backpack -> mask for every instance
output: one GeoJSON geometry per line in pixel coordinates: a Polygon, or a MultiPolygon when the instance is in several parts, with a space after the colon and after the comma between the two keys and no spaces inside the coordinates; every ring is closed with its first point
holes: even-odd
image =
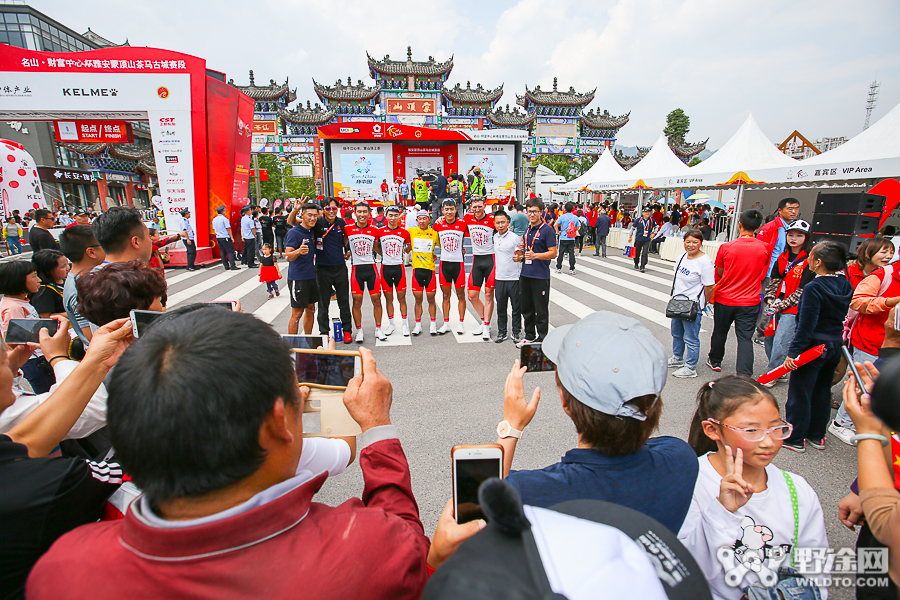
{"type": "Polygon", "coordinates": [[[578,227],[577,229],[574,219],[568,223],[565,234],[569,238],[575,238],[577,235],[578,227]]]}
{"type": "Polygon", "coordinates": [[[455,200],[460,200],[461,196],[460,182],[456,181],[452,181],[449,186],[448,193],[449,197],[455,200]]]}
{"type": "Polygon", "coordinates": [[[581,222],[579,218],[579,222],[578,235],[581,236],[586,236],[588,232],[588,225],[586,221],[585,222],[581,222]]]}

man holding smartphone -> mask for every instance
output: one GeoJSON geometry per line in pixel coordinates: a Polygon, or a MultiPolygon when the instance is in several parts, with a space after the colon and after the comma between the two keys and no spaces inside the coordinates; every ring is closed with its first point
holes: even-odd
{"type": "Polygon", "coordinates": [[[557,256],[557,242],[554,229],[542,221],[541,215],[544,207],[540,197],[529,199],[526,203],[526,215],[530,223],[521,245],[522,257],[516,256],[514,260],[523,262],[519,283],[521,310],[524,320],[524,338],[516,346],[533,341],[541,341],[547,335],[549,324],[550,261],[557,256]]]}
{"type": "Polygon", "coordinates": [[[288,233],[285,239],[285,255],[289,263],[288,270],[288,285],[291,301],[291,315],[288,327],[289,334],[297,334],[301,315],[303,316],[305,334],[311,335],[315,313],[315,303],[320,300],[314,263],[315,234],[314,230],[318,217],[318,206],[312,203],[307,203],[302,206],[301,219],[288,233]]]}

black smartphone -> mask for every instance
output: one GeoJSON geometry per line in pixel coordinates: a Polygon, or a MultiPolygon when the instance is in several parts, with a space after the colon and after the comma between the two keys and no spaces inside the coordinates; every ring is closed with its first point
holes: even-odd
{"type": "Polygon", "coordinates": [[[357,352],[331,351],[310,351],[296,351],[295,365],[298,383],[336,388],[346,388],[352,378],[361,372],[361,355],[357,352]]]}
{"type": "Polygon", "coordinates": [[[542,344],[539,342],[525,344],[521,347],[520,360],[520,365],[525,366],[527,372],[542,372],[553,371],[555,367],[554,363],[548,359],[542,350],[542,344]]]}
{"type": "Polygon", "coordinates": [[[41,328],[46,328],[51,336],[55,335],[58,330],[59,322],[54,319],[10,319],[5,340],[7,344],[39,343],[39,333],[41,328]]]}
{"type": "Polygon", "coordinates": [[[145,332],[147,328],[152,322],[166,314],[162,312],[142,310],[132,310],[130,313],[130,317],[132,324],[132,331],[135,338],[140,338],[145,332]]]}
{"type": "Polygon", "coordinates": [[[842,351],[848,363],[848,367],[855,379],[857,388],[864,393],[866,392],[863,382],[857,369],[852,356],[847,346],[842,345],[842,351]]]}
{"type": "Polygon", "coordinates": [[[320,335],[302,335],[282,334],[282,337],[291,349],[306,349],[315,350],[321,348],[327,351],[328,347],[328,336],[320,335]]]}

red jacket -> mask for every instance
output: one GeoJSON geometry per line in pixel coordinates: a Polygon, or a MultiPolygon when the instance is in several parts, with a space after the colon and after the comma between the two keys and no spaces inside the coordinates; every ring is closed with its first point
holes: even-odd
{"type": "Polygon", "coordinates": [[[773,254],[778,237],[778,230],[787,226],[781,217],[776,217],[774,220],[762,226],[755,237],[768,245],[770,257],[773,254]]]}
{"type": "Polygon", "coordinates": [[[164,269],[165,266],[161,259],[161,250],[163,247],[180,239],[180,235],[174,235],[162,238],[157,242],[153,242],[152,247],[153,247],[149,263],[150,266],[155,268],[164,269]]]}
{"type": "Polygon", "coordinates": [[[853,298],[851,302],[851,308],[859,312],[859,316],[850,336],[850,342],[853,347],[873,355],[877,356],[885,338],[885,324],[891,308],[884,306],[886,299],[900,296],[900,268],[895,264],[876,270],[856,286],[853,298]],[[892,272],[892,279],[884,293],[878,294],[886,276],[886,269],[892,272]]]}
{"type": "Polygon", "coordinates": [[[361,500],[354,497],[335,508],[312,502],[313,496],[327,480],[324,473],[262,506],[214,523],[177,529],[159,529],[143,523],[130,509],[123,520],[84,525],[61,537],[33,568],[27,584],[28,599],[89,598],[98,600],[180,598],[220,600],[255,598],[278,599],[418,599],[427,581],[426,558],[430,543],[424,532],[411,488],[409,467],[398,439],[377,441],[359,453],[365,484],[361,500]]]}

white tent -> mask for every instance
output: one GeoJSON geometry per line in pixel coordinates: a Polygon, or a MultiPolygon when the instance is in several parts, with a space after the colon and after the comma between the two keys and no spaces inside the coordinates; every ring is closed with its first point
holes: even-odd
{"type": "Polygon", "coordinates": [[[614,158],[611,149],[606,149],[600,156],[596,163],[587,171],[582,175],[563,185],[555,186],[554,192],[567,192],[580,191],[586,188],[590,188],[589,184],[595,181],[611,178],[616,179],[622,178],[626,172],[614,158]]]}
{"type": "Polygon", "coordinates": [[[873,125],[842,145],[829,151],[802,161],[803,165],[837,163],[900,158],[900,103],[873,125]]]}
{"type": "Polygon", "coordinates": [[[723,185],[752,178],[750,174],[762,170],[781,167],[797,169],[799,162],[781,152],[762,131],[751,114],[750,114],[735,134],[714,154],[710,158],[691,168],[691,175],[696,176],[703,175],[703,185],[723,185]]]}
{"type": "Polygon", "coordinates": [[[589,187],[594,190],[636,188],[647,187],[651,188],[666,187],[678,187],[678,179],[689,174],[692,170],[676,156],[669,146],[665,135],[661,134],[649,152],[634,167],[620,175],[612,174],[606,177],[592,181],[589,187]]]}

